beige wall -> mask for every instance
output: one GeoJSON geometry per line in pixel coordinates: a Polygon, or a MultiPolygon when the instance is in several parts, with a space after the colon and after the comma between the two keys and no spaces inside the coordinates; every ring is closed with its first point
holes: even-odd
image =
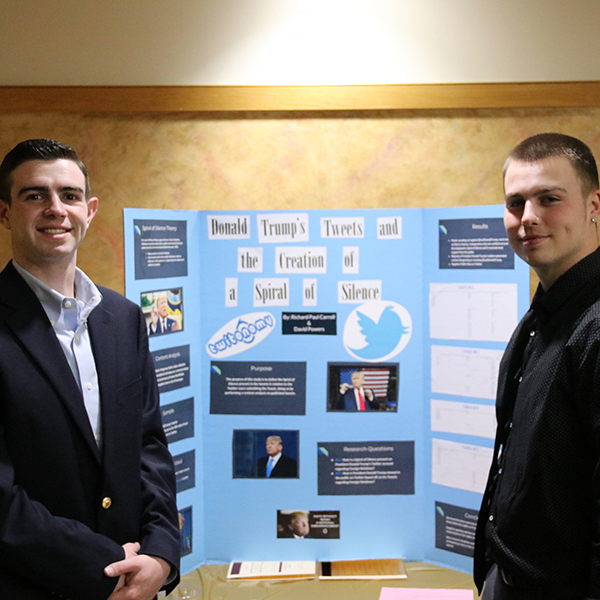
{"type": "Polygon", "coordinates": [[[304,85],[593,80],[600,79],[600,3],[595,0],[175,0],[15,0],[3,2],[0,23],[0,85],[304,85]]]}
{"type": "MultiPolygon", "coordinates": [[[[508,151],[524,137],[544,130],[562,131],[583,138],[600,157],[600,109],[572,110],[513,110],[427,111],[332,114],[240,114],[227,116],[121,115],[0,114],[0,152],[2,156],[18,141],[31,137],[52,137],[73,145],[89,167],[94,192],[100,199],[100,209],[80,254],[80,264],[97,283],[124,290],[122,208],[128,207],[204,210],[417,207],[449,206],[502,203],[501,168],[508,151]]],[[[3,265],[10,257],[8,232],[0,231],[0,261],[3,265]]]]}

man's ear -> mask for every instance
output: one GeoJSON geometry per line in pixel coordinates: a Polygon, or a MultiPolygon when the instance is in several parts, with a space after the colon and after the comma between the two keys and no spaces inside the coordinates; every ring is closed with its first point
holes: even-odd
{"type": "Polygon", "coordinates": [[[87,202],[88,210],[87,225],[89,225],[97,212],[98,208],[98,197],[91,197],[87,202]]]}
{"type": "Polygon", "coordinates": [[[5,201],[0,199],[0,222],[7,230],[11,230],[10,219],[10,205],[5,202],[5,201]]]}
{"type": "Polygon", "coordinates": [[[597,191],[592,192],[590,196],[591,196],[590,201],[590,218],[594,218],[598,219],[600,216],[600,191],[596,190],[597,191]]]}

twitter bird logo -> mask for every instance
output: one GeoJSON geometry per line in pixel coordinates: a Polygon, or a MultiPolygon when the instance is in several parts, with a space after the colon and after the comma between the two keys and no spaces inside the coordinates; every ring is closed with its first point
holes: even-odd
{"type": "Polygon", "coordinates": [[[392,306],[386,306],[378,321],[376,322],[368,316],[358,311],[359,326],[367,344],[364,348],[351,348],[360,358],[367,360],[372,359],[387,355],[395,349],[401,336],[409,332],[409,328],[403,325],[402,321],[399,315],[393,311],[392,306]]]}
{"type": "Polygon", "coordinates": [[[410,339],[412,331],[412,320],[407,310],[399,304],[392,302],[379,301],[366,303],[353,310],[345,323],[343,338],[346,350],[357,359],[369,362],[377,362],[389,359],[403,350],[410,339]]]}

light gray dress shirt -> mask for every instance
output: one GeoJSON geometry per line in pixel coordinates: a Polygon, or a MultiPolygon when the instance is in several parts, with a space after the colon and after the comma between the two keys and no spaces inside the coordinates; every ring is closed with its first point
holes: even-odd
{"type": "Polygon", "coordinates": [[[100,396],[97,371],[88,330],[87,319],[94,308],[99,305],[102,299],[101,293],[91,280],[77,267],[75,277],[75,299],[64,296],[35,277],[13,260],[13,265],[38,298],[50,321],[76,381],[81,391],[84,403],[95,438],[99,446],[101,441],[100,396]]]}

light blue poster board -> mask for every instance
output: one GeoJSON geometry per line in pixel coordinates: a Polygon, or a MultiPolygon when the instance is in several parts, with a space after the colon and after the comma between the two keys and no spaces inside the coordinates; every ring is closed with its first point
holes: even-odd
{"type": "Polygon", "coordinates": [[[494,367],[520,315],[527,310],[529,269],[513,256],[502,230],[502,206],[480,206],[464,208],[214,212],[125,209],[126,296],[141,305],[146,314],[161,393],[164,424],[175,460],[183,535],[182,558],[184,572],[206,562],[241,560],[326,560],[387,557],[426,560],[470,571],[470,541],[492,448],[494,367]],[[267,477],[269,449],[282,450],[282,457],[267,477]]]}

